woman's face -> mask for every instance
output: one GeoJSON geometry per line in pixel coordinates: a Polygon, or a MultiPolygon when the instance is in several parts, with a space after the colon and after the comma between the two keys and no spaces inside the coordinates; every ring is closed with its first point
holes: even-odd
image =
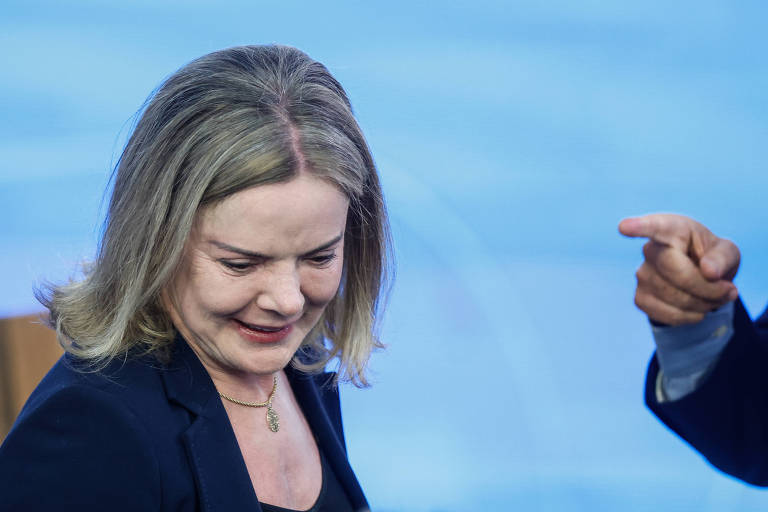
{"type": "Polygon", "coordinates": [[[199,356],[209,372],[243,376],[271,374],[285,367],[336,294],[342,276],[344,233],[349,203],[347,197],[334,185],[304,172],[288,182],[264,185],[244,190],[201,212],[186,247],[181,269],[166,291],[166,304],[174,324],[199,356]]]}

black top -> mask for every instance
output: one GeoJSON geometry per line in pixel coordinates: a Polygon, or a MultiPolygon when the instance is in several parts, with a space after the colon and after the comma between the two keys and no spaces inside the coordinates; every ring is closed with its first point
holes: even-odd
{"type": "MultiPolygon", "coordinates": [[[[340,484],[334,472],[328,463],[321,450],[320,455],[322,471],[322,482],[321,489],[315,504],[304,512],[353,512],[353,508],[348,498],[340,484]]],[[[263,512],[301,512],[294,510],[260,502],[261,507],[263,512]]]]}

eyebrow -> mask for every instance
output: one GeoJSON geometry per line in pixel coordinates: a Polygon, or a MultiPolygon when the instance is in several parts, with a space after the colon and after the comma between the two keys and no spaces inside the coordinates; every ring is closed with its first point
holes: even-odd
{"type": "MultiPolygon", "coordinates": [[[[269,259],[269,256],[257,252],[251,251],[226,244],[226,243],[214,240],[209,240],[210,243],[221,249],[240,254],[247,257],[255,259],[269,259]]],[[[327,249],[335,245],[342,240],[344,234],[342,233],[336,237],[329,241],[301,255],[304,257],[327,249]]]]}

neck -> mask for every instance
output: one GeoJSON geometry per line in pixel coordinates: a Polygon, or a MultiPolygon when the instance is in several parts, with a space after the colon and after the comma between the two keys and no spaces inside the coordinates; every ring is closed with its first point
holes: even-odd
{"type": "Polygon", "coordinates": [[[211,378],[218,391],[245,401],[262,401],[267,399],[273,387],[275,377],[280,383],[283,379],[283,370],[266,374],[258,374],[237,370],[224,368],[214,363],[194,341],[190,341],[190,338],[186,338],[188,344],[196,355],[211,378]]]}
{"type": "Polygon", "coordinates": [[[261,402],[266,400],[270,394],[273,388],[275,377],[279,383],[282,379],[282,371],[266,375],[244,374],[235,374],[227,372],[214,370],[206,367],[206,368],[218,391],[243,401],[261,402]]]}

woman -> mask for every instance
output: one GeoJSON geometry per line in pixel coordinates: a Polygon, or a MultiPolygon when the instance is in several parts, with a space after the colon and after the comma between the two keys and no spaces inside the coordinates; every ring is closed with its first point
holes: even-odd
{"type": "Polygon", "coordinates": [[[388,237],[386,216],[375,166],[343,88],[323,66],[292,47],[250,46],[227,49],[195,60],[170,77],[149,101],[119,161],[106,224],[97,259],[80,280],[40,294],[66,353],[32,395],[0,450],[0,510],[362,510],[368,505],[346,458],[336,382],[340,379],[366,386],[365,365],[374,346],[375,316],[387,265],[388,237]],[[319,373],[332,358],[338,361],[338,374],[319,373]]]}

